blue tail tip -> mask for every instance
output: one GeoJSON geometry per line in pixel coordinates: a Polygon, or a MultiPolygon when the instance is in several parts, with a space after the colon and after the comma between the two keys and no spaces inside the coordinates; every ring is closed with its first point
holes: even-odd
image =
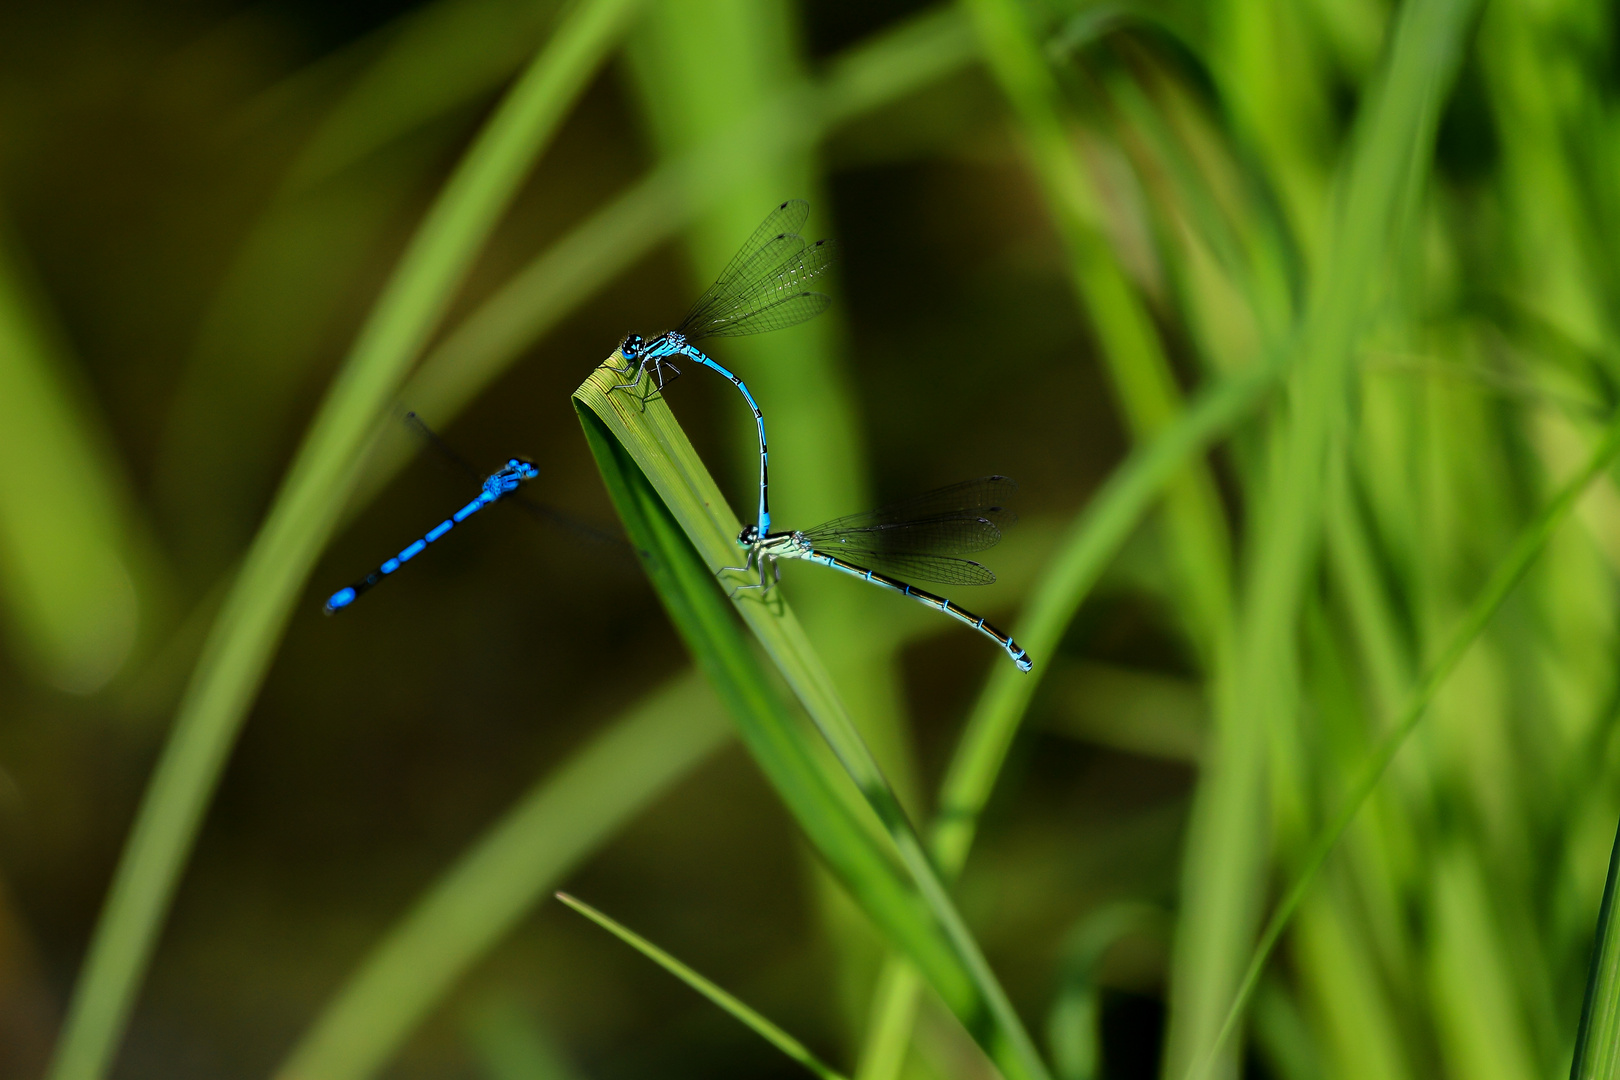
{"type": "Polygon", "coordinates": [[[352,587],[345,587],[332,595],[326,602],[324,606],[325,613],[329,615],[350,605],[357,597],[356,590],[352,587]]]}

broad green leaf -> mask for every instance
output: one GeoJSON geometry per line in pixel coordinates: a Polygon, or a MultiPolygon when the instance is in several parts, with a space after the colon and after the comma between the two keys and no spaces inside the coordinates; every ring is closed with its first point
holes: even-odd
{"type": "MultiPolygon", "coordinates": [[[[885,921],[884,912],[866,908],[897,948],[907,953],[1008,1076],[1042,1080],[1047,1074],[1022,1024],[956,908],[928,855],[844,708],[822,664],[780,592],[767,599],[741,594],[735,605],[888,834],[931,918],[926,931],[885,921]],[[940,984],[936,957],[919,955],[908,942],[937,932],[948,941],[951,979],[966,977],[977,998],[971,1011],[963,1011],[961,995],[940,984]]],[[[724,567],[737,564],[739,524],[663,401],[611,389],[624,378],[607,365],[623,364],[617,352],[574,393],[592,445],[609,444],[597,452],[598,462],[621,460],[609,485],[621,510],[638,503],[645,523],[654,526],[662,517],[677,525],[689,543],[661,542],[664,553],[687,550],[679,572],[650,563],[656,585],[689,643],[702,634],[719,635],[730,622],[720,601],[722,585],[712,580],[724,567]],[[678,606],[672,600],[674,581],[682,586],[678,606]]],[[[810,831],[817,823],[794,808],[801,826],[810,831]]],[[[625,521],[639,545],[646,546],[634,520],[625,521]]],[[[699,664],[718,663],[698,653],[699,664]]],[[[847,885],[860,885],[845,875],[847,885]]]]}
{"type": "MultiPolygon", "coordinates": [[[[782,699],[776,685],[737,626],[708,568],[698,559],[656,489],[648,483],[636,462],[595,413],[576,402],[584,430],[619,513],[678,632],[734,717],[741,738],[822,859],[831,867],[875,924],[928,971],[936,990],[960,1015],[975,1016],[979,1007],[972,983],[933,928],[924,907],[883,843],[881,830],[865,815],[865,808],[841,774],[817,751],[799,718],[782,699]]],[[[664,414],[666,428],[678,434],[662,402],[654,401],[647,409],[664,414]]],[[[727,512],[715,492],[713,505],[727,512]]],[[[614,402],[632,400],[615,393],[614,402]]],[[[682,435],[678,442],[691,452],[682,435]]]]}

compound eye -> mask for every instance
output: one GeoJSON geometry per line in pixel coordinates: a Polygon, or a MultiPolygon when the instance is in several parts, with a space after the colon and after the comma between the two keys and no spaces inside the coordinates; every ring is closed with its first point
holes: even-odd
{"type": "Polygon", "coordinates": [[[636,334],[632,334],[625,337],[619,348],[627,359],[635,358],[640,353],[643,342],[642,336],[636,334]]]}

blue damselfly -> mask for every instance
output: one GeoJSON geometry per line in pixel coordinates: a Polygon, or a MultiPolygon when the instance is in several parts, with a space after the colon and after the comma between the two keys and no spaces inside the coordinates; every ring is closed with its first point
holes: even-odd
{"type": "Polygon", "coordinates": [[[832,243],[824,239],[808,245],[796,232],[808,218],[809,206],[804,200],[791,200],[778,205],[757,228],[677,328],[647,339],[632,333],[619,346],[626,366],[614,369],[633,376],[613,389],[634,390],[647,377],[661,390],[665,383],[665,367],[679,374],[671,361],[675,356],[684,356],[724,376],[742,393],[757,422],[760,463],[758,518],[753,528],[755,539],[769,532],[767,439],[762,411],[742,380],[694,346],[704,338],[750,335],[788,327],[817,316],[831,303],[830,296],[806,290],[805,285],[824,271],[832,257],[832,243]]]}
{"type": "Polygon", "coordinates": [[[1030,671],[1033,665],[1025,650],[983,618],[947,600],[880,571],[886,567],[916,580],[961,585],[990,584],[996,577],[985,565],[959,556],[987,549],[1000,540],[1001,527],[1017,519],[1003,503],[1017,489],[1013,481],[1004,476],[991,476],[945,487],[868,513],[839,518],[811,529],[756,535],[746,527],[737,539],[748,551],[743,567],[724,567],[721,572],[759,572],[759,583],[738,586],[734,591],[750,589],[768,590],[780,577],[779,559],[800,559],[823,565],[908,596],[964,623],[995,641],[1022,671],[1030,671]]]}
{"type": "MultiPolygon", "coordinates": [[[[359,597],[478,511],[497,502],[510,501],[536,518],[593,540],[622,547],[624,541],[578,521],[555,509],[525,498],[518,490],[521,485],[538,476],[538,470],[527,458],[511,457],[506,463],[483,479],[477,496],[453,514],[384,562],[370,574],[331,595],[324,604],[324,611],[329,615],[348,607],[359,597]]],[[[445,460],[467,475],[477,479],[481,474],[453,450],[414,413],[410,411],[404,418],[406,424],[445,460]]]]}

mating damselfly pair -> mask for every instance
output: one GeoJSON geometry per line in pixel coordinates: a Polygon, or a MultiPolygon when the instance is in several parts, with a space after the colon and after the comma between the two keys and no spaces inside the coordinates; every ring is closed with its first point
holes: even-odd
{"type": "MultiPolygon", "coordinates": [[[[986,621],[949,600],[920,589],[885,571],[932,583],[971,585],[993,583],[994,575],[983,565],[960,556],[986,549],[1000,539],[1000,526],[1014,519],[1003,503],[1016,487],[1007,477],[995,476],[948,486],[867,514],[841,518],[807,530],[770,531],[768,448],[763,410],[742,379],[696,347],[703,339],[750,335],[792,326],[818,315],[832,303],[829,296],[805,288],[829,267],[834,249],[828,240],[807,244],[798,234],[810,211],[804,200],[789,200],[773,209],[677,327],[647,339],[632,333],[619,346],[626,381],[613,387],[628,393],[662,391],[678,356],[720,373],[739,390],[756,420],[759,455],[758,517],[737,538],[746,553],[743,565],[722,570],[746,574],[758,569],[758,583],[735,586],[733,595],[752,588],[767,592],[779,577],[778,560],[797,559],[824,565],[910,597],[955,618],[997,642],[1022,671],[1032,670],[1032,660],[1013,640],[986,621]]],[[[537,474],[533,465],[514,457],[487,478],[475,499],[360,581],[334,594],[325,605],[329,614],[348,606],[361,594],[476,511],[510,495],[537,474]]]]}

